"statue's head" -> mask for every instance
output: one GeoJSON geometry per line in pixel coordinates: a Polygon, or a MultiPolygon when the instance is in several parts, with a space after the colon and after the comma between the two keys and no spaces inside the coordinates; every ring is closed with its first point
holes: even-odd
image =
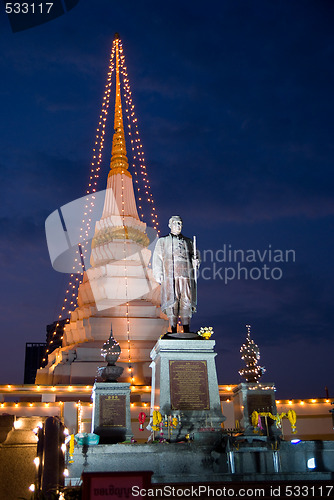
{"type": "Polygon", "coordinates": [[[178,235],[181,233],[182,227],[182,220],[180,216],[173,216],[169,219],[169,223],[168,226],[170,229],[172,234],[177,235],[178,235]]]}

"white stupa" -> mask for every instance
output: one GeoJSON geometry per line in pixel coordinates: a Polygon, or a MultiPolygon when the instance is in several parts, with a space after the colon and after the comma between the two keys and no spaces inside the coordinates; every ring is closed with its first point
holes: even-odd
{"type": "Polygon", "coordinates": [[[160,308],[160,288],[153,278],[149,263],[152,252],[148,249],[149,239],[146,233],[146,224],[139,219],[133,188],[132,177],[129,171],[124,132],[119,71],[119,45],[116,37],[115,44],[116,95],[112,155],[103,212],[100,220],[96,222],[95,233],[92,243],[91,266],[85,273],[78,294],[78,306],[71,314],[70,321],[65,328],[62,346],[49,354],[47,366],[38,370],[35,383],[48,385],[67,384],[92,384],[96,376],[98,366],[104,365],[101,355],[101,347],[108,338],[112,327],[113,336],[120,344],[122,351],[119,361],[125,368],[121,380],[139,384],[150,385],[151,374],[149,353],[160,336],[167,331],[168,323],[160,308]]]}

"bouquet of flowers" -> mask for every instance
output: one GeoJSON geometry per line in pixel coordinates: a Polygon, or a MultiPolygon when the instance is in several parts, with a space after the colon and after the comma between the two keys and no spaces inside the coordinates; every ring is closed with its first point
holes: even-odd
{"type": "Polygon", "coordinates": [[[197,333],[202,336],[206,339],[209,339],[214,332],[213,331],[213,327],[201,327],[199,331],[197,333]]]}

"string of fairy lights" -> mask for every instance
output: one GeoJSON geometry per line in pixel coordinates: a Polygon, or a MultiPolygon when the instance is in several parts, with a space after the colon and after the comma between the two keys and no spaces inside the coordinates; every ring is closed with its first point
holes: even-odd
{"type": "Polygon", "coordinates": [[[251,338],[251,325],[246,325],[247,333],[246,342],[240,347],[241,359],[246,363],[246,367],[239,370],[239,374],[245,378],[247,382],[258,382],[258,381],[266,370],[262,367],[258,366],[258,361],[260,358],[260,352],[258,347],[255,343],[251,338]]]}
{"type": "Polygon", "coordinates": [[[77,403],[77,428],[79,433],[83,432],[83,410],[81,401],[79,400],[77,403]]]}
{"type": "MultiPolygon", "coordinates": [[[[70,322],[70,315],[77,305],[78,290],[83,277],[84,267],[84,259],[88,251],[89,229],[90,231],[91,217],[85,217],[91,213],[94,207],[95,192],[96,192],[102,160],[102,154],[104,146],[106,124],[110,99],[112,80],[112,75],[114,68],[115,44],[112,45],[106,82],[102,102],[102,107],[96,132],[88,186],[86,191],[86,195],[91,195],[86,200],[82,222],[79,233],[79,237],[81,241],[77,248],[73,265],[60,313],[57,320],[52,336],[55,337],[57,333],[57,329],[60,325],[61,320],[65,319],[67,324],[70,322]],[[81,264],[81,270],[79,270],[78,265],[79,259],[81,264]]],[[[46,356],[50,350],[46,349],[46,356]]],[[[43,358],[44,363],[47,358],[43,358]]],[[[59,338],[63,340],[63,336],[59,338]]]]}
{"type": "MultiPolygon", "coordinates": [[[[89,180],[86,195],[84,211],[79,234],[80,242],[77,249],[72,270],[62,306],[52,336],[56,337],[58,328],[62,320],[66,320],[67,325],[70,321],[70,315],[76,309],[79,287],[82,281],[85,269],[84,264],[90,250],[90,242],[89,235],[92,229],[92,214],[94,207],[95,194],[97,190],[102,165],[108,113],[110,102],[113,74],[117,73],[125,104],[125,110],[127,121],[127,133],[131,150],[132,159],[131,164],[134,176],[140,218],[143,220],[145,216],[143,207],[147,202],[149,209],[150,222],[158,234],[160,233],[157,213],[147,172],[143,147],[138,128],[138,120],[135,114],[135,107],[133,102],[122,41],[116,36],[112,45],[106,82],[103,95],[101,111],[96,131],[89,180]]],[[[129,310],[130,306],[128,298],[128,281],[126,261],[126,244],[124,235],[125,263],[126,320],[127,328],[127,354],[128,370],[131,383],[135,382],[131,357],[130,326],[129,310]]],[[[124,227],[124,199],[122,197],[123,220],[124,227]]],[[[124,186],[122,184],[122,196],[123,197],[124,186]]],[[[64,340],[62,335],[59,340],[64,340]]],[[[50,353],[48,348],[46,354],[50,353]]]]}
{"type": "MultiPolygon", "coordinates": [[[[130,327],[129,307],[128,292],[128,277],[127,262],[126,257],[127,259],[127,254],[126,247],[127,247],[125,235],[124,234],[123,245],[123,249],[124,271],[125,287],[126,309],[126,326],[127,334],[126,332],[127,344],[127,354],[128,370],[130,378],[131,383],[133,383],[134,379],[132,363],[131,358],[131,350],[130,327]]],[[[123,227],[125,222],[124,203],[125,205],[124,198],[124,179],[123,175],[121,176],[122,182],[122,190],[121,194],[122,204],[122,215],[123,227]]]]}
{"type": "MultiPolygon", "coordinates": [[[[91,410],[94,403],[80,400],[91,393],[92,389],[92,385],[82,386],[61,386],[17,385],[6,384],[0,386],[0,392],[5,398],[7,393],[12,397],[15,393],[16,400],[4,401],[0,402],[0,410],[9,411],[18,419],[17,425],[13,425],[16,429],[20,419],[30,415],[30,410],[34,411],[36,417],[36,409],[41,417],[50,415],[54,415],[54,409],[58,407],[60,416],[62,416],[64,411],[64,405],[68,405],[73,408],[73,402],[76,401],[75,405],[77,412],[77,432],[84,432],[90,425],[91,410]],[[56,401],[43,401],[43,395],[49,395],[50,393],[57,394],[57,399],[56,401]],[[27,401],[27,395],[29,398],[36,393],[42,396],[42,400],[27,401]],[[58,399],[64,396],[64,401],[58,399]],[[26,413],[22,414],[23,408],[26,413]],[[69,396],[73,397],[69,401],[69,396]]],[[[324,404],[330,404],[334,403],[334,398],[308,398],[304,399],[291,399],[275,400],[276,404],[281,406],[283,411],[285,406],[297,408],[300,406],[312,408],[314,406],[321,408],[324,404]]],[[[233,390],[237,387],[236,385],[230,386],[220,385],[219,388],[221,395],[230,397],[223,402],[231,403],[233,399],[233,390]]],[[[142,395],[149,395],[151,390],[151,386],[131,386],[131,393],[142,395]]],[[[148,407],[149,403],[141,400],[130,403],[131,408],[137,408],[144,409],[148,407]]],[[[267,386],[258,383],[257,388],[260,386],[263,390],[274,389],[273,385],[267,386]]]]}
{"type": "MultiPolygon", "coordinates": [[[[125,291],[126,309],[125,313],[126,317],[126,324],[127,352],[128,370],[131,382],[132,384],[134,380],[131,358],[130,326],[129,307],[128,284],[127,253],[127,246],[125,226],[125,199],[124,192],[125,188],[124,183],[124,176],[122,172],[121,177],[121,212],[122,222],[124,230],[123,247],[124,274],[125,286],[125,291]]],[[[116,40],[116,92],[117,106],[115,102],[115,117],[118,116],[118,126],[123,128],[122,117],[121,93],[119,64],[119,46],[116,40]]]]}
{"type": "Polygon", "coordinates": [[[121,41],[119,39],[120,61],[120,70],[123,77],[123,85],[124,97],[126,105],[125,110],[128,123],[128,132],[130,140],[133,161],[132,165],[135,176],[135,183],[138,194],[138,207],[140,210],[141,217],[144,218],[142,205],[144,200],[146,200],[151,208],[150,215],[153,228],[154,228],[159,235],[160,231],[158,228],[159,224],[155,206],[145,163],[145,157],[138,129],[138,120],[135,114],[135,107],[132,100],[132,95],[127,70],[123,48],[121,41]],[[142,179],[143,188],[140,187],[138,169],[142,179]]]}

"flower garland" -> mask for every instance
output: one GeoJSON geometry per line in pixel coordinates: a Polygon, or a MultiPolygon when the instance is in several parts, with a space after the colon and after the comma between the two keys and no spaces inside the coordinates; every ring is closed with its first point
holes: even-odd
{"type": "Polygon", "coordinates": [[[292,432],[295,433],[297,432],[296,427],[296,420],[297,418],[296,413],[295,411],[290,409],[287,414],[287,418],[289,419],[292,429],[292,432]]]}
{"type": "Polygon", "coordinates": [[[166,415],[162,416],[161,412],[154,410],[152,416],[152,423],[151,427],[153,431],[153,440],[154,438],[154,431],[158,431],[160,435],[160,442],[166,442],[166,439],[163,439],[164,433],[163,431],[165,426],[167,429],[167,435],[168,435],[167,439],[170,439],[173,433],[173,430],[175,430],[181,422],[181,418],[180,415],[166,415]]]}
{"type": "Polygon", "coordinates": [[[176,428],[178,424],[178,419],[177,417],[173,417],[172,419],[171,426],[174,426],[172,427],[176,428]]]}
{"type": "Polygon", "coordinates": [[[164,420],[164,426],[167,428],[168,432],[168,439],[171,438],[171,437],[173,433],[173,429],[176,429],[178,425],[180,420],[179,419],[180,417],[169,415],[165,415],[164,420]]]}
{"type": "Polygon", "coordinates": [[[265,416],[270,418],[275,421],[276,427],[281,429],[282,425],[282,418],[287,417],[291,425],[292,433],[296,433],[297,432],[296,427],[296,421],[297,417],[295,411],[290,409],[287,413],[283,412],[280,414],[274,415],[270,412],[258,412],[254,410],[251,416],[252,425],[255,429],[255,427],[260,427],[259,423],[260,419],[258,419],[262,416],[265,416]]]}
{"type": "Polygon", "coordinates": [[[74,435],[73,433],[70,437],[69,448],[69,463],[73,463],[74,462],[73,458],[74,452],[74,442],[75,440],[74,435]]]}
{"type": "Polygon", "coordinates": [[[153,413],[153,422],[152,429],[155,431],[161,430],[162,426],[162,416],[160,412],[156,410],[154,410],[153,413]]]}
{"type": "Polygon", "coordinates": [[[144,425],[146,418],[146,414],[144,412],[140,412],[138,417],[139,423],[139,431],[144,431],[144,425]]]}
{"type": "Polygon", "coordinates": [[[258,426],[259,418],[259,414],[258,412],[254,410],[251,416],[252,425],[254,428],[258,426]]]}

